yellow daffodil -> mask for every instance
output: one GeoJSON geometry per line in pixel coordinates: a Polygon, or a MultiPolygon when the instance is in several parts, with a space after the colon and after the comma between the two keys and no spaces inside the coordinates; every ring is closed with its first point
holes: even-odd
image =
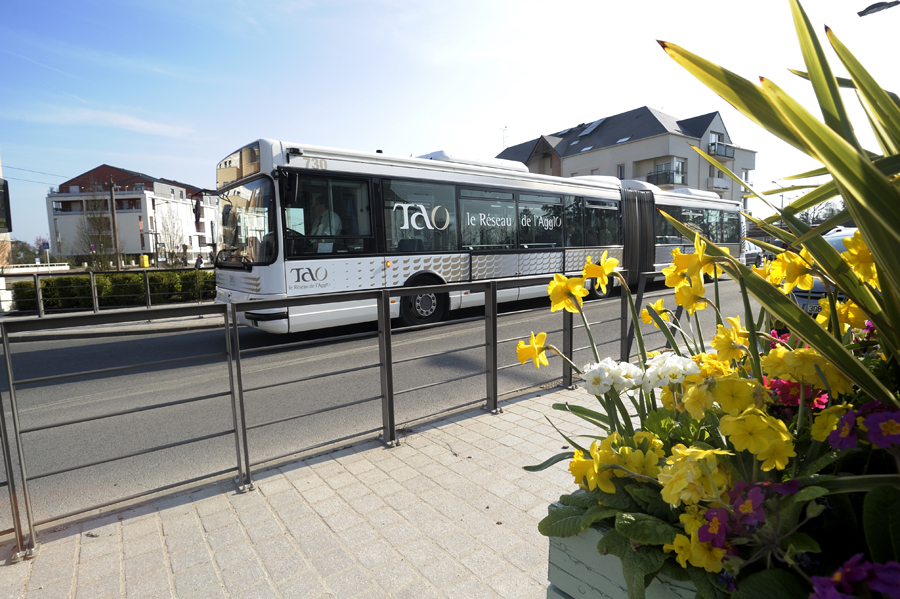
{"type": "Polygon", "coordinates": [[[799,255],[792,252],[783,252],[776,260],[784,277],[783,288],[783,292],[787,294],[791,293],[795,287],[802,290],[811,290],[814,280],[810,266],[812,258],[804,248],[799,255]]]}
{"type": "Polygon", "coordinates": [[[878,287],[877,273],[874,258],[859,230],[857,230],[852,237],[848,237],[843,239],[844,246],[849,249],[841,254],[860,278],[878,287]]]}
{"type": "Polygon", "coordinates": [[[554,280],[549,283],[548,288],[551,304],[551,313],[562,309],[574,313],[579,313],[583,304],[583,299],[589,292],[584,287],[584,279],[575,277],[569,278],[557,273],[554,277],[554,280]]]}
{"type": "Polygon", "coordinates": [[[703,299],[705,292],[704,288],[698,277],[696,282],[693,283],[693,286],[683,285],[676,290],[675,297],[676,302],[686,310],[689,315],[693,315],[697,310],[701,310],[707,308],[707,302],[703,299]]]}
{"type": "Polygon", "coordinates": [[[541,365],[550,366],[545,353],[547,346],[545,345],[547,334],[542,332],[536,336],[532,331],[530,339],[530,343],[526,344],[523,340],[520,340],[516,349],[517,359],[523,364],[530,359],[533,360],[535,367],[539,369],[541,365]]]}
{"type": "Polygon", "coordinates": [[[740,321],[740,316],[728,317],[727,320],[731,327],[727,329],[722,325],[717,325],[717,333],[710,345],[717,350],[718,359],[729,363],[733,360],[739,360],[743,357],[748,343],[749,337],[747,330],[741,328],[740,321]]]}
{"type": "Polygon", "coordinates": [[[676,289],[676,290],[685,285],[690,285],[690,279],[684,270],[678,269],[677,265],[673,263],[670,266],[663,268],[661,272],[665,275],[665,286],[676,289]]]}
{"type": "MultiPolygon", "coordinates": [[[[652,302],[648,305],[653,308],[662,319],[668,321],[669,319],[669,314],[665,310],[663,305],[664,303],[664,298],[660,298],[656,302],[652,302]]],[[[642,321],[647,324],[653,324],[658,329],[659,327],[651,316],[648,309],[645,308],[641,313],[642,321]]]]}
{"type": "Polygon", "coordinates": [[[582,274],[584,279],[592,278],[596,278],[597,283],[600,287],[602,293],[606,295],[609,276],[620,262],[614,258],[608,258],[608,252],[604,250],[601,260],[598,264],[591,263],[591,256],[588,256],[582,274]]]}

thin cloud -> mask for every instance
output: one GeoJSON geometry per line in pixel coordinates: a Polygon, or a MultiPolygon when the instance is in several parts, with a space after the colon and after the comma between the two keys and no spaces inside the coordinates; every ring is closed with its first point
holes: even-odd
{"type": "Polygon", "coordinates": [[[192,129],[149,121],[132,115],[110,111],[95,110],[84,108],[50,107],[35,113],[16,115],[16,118],[37,123],[63,125],[83,125],[102,126],[133,131],[139,133],[174,138],[183,138],[193,133],[192,129]]]}

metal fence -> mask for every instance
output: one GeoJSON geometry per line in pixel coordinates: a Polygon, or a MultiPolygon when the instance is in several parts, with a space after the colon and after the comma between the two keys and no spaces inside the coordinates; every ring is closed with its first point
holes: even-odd
{"type": "MultiPolygon", "coordinates": [[[[490,411],[499,411],[498,374],[519,364],[498,364],[498,347],[522,338],[498,339],[498,322],[504,317],[524,312],[497,313],[497,292],[501,289],[548,283],[549,276],[503,281],[477,282],[334,294],[323,296],[249,302],[230,305],[212,304],[9,320],[0,324],[6,370],[9,406],[4,405],[5,398],[0,393],[0,415],[10,414],[12,433],[7,432],[6,417],[0,418],[0,443],[14,525],[0,534],[14,533],[17,542],[14,560],[33,557],[38,547],[37,526],[188,484],[232,474],[241,491],[253,490],[253,469],[265,463],[377,433],[387,446],[398,443],[398,429],[409,422],[397,422],[396,397],[472,378],[483,377],[484,395],[464,398],[425,417],[477,404],[490,411]],[[197,316],[221,318],[223,334],[219,352],[27,378],[17,378],[9,336],[74,327],[89,328],[111,324],[197,316]],[[176,368],[187,362],[203,362],[227,368],[227,383],[221,391],[42,424],[22,426],[16,394],[23,386],[39,384],[56,385],[77,377],[98,377],[144,369],[176,368]],[[126,460],[204,441],[232,437],[234,466],[203,473],[186,480],[167,480],[162,486],[58,514],[36,518],[30,486],[35,480],[48,479],[121,460],[126,460]],[[135,414],[189,409],[217,398],[229,400],[231,424],[228,428],[175,442],[166,442],[113,456],[81,456],[78,463],[61,468],[49,468],[34,474],[26,466],[30,454],[25,439],[34,434],[61,430],[102,419],[112,423],[135,414]],[[246,311],[362,300],[372,302],[377,311],[377,330],[312,341],[295,341],[256,348],[241,348],[242,328],[238,327],[238,315],[246,311]],[[249,357],[266,352],[278,354],[317,344],[368,338],[376,340],[377,357],[372,362],[323,372],[305,373],[290,379],[254,384],[242,369],[249,357]],[[247,414],[254,394],[269,388],[299,385],[306,389],[338,376],[360,371],[378,372],[378,394],[348,398],[332,405],[314,406],[289,415],[247,414]],[[402,296],[464,291],[485,293],[484,316],[391,331],[390,305],[402,296]],[[250,441],[249,433],[265,435],[279,426],[329,413],[335,414],[365,407],[373,412],[368,427],[348,435],[310,444],[299,442],[286,448],[278,455],[265,455],[250,441]],[[393,337],[424,330],[482,321],[484,338],[461,347],[407,358],[394,358],[393,337]],[[395,373],[414,361],[467,352],[483,353],[483,366],[461,375],[400,389],[395,388],[395,373]],[[13,464],[12,445],[17,463],[13,464]]],[[[591,324],[611,324],[621,320],[620,335],[603,343],[619,343],[620,359],[630,356],[628,304],[625,295],[605,302],[620,302],[620,316],[591,324]]],[[[569,312],[561,312],[562,327],[548,333],[562,333],[564,353],[569,357],[589,347],[574,347],[579,328],[569,312]]],[[[572,370],[560,359],[561,368],[547,374],[568,387],[572,382],[572,370]]],[[[56,450],[70,458],[74,448],[63,445],[56,450]]],[[[225,454],[218,456],[220,463],[230,459],[225,454]]]]}

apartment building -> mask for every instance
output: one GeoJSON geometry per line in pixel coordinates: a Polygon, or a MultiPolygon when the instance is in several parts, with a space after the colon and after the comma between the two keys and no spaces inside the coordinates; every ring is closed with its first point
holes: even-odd
{"type": "Polygon", "coordinates": [[[186,258],[192,263],[201,254],[206,260],[216,244],[220,221],[217,196],[204,194],[199,187],[107,165],[101,165],[51,189],[46,198],[52,252],[64,256],[86,256],[97,250],[94,239],[101,231],[109,240],[112,227],[109,217],[110,185],[114,187],[116,210],[116,227],[121,255],[159,254],[160,260],[180,261],[186,258]],[[196,219],[194,210],[199,197],[200,219],[196,219]]]}
{"type": "Polygon", "coordinates": [[[645,106],[630,111],[584,123],[507,148],[496,157],[521,162],[532,172],[563,177],[603,175],[646,181],[666,190],[686,187],[714,192],[724,199],[741,201],[743,187],[733,182],[697,154],[690,146],[697,146],[715,158],[744,180],[752,181],[756,152],[736,145],[730,136],[719,113],[715,112],[686,119],[679,119],[645,106]]]}

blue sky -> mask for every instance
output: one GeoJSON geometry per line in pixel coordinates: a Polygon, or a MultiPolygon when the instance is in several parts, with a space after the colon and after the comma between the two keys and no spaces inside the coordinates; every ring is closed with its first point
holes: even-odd
{"type": "MultiPolygon", "coordinates": [[[[761,188],[774,188],[766,182],[816,166],[808,158],[760,130],[668,58],[655,40],[671,41],[751,79],[764,74],[809,106],[814,102],[807,84],[785,70],[803,67],[786,0],[743,2],[711,0],[620,2],[608,1],[420,1],[384,0],[180,1],[85,0],[5,2],[0,27],[0,160],[11,188],[14,238],[28,241],[49,233],[44,199],[49,188],[103,163],[212,188],[216,161],[261,136],[312,144],[415,156],[439,149],[471,157],[495,156],[507,145],[646,105],[682,119],[719,110],[735,143],[759,152],[753,180],[761,188]]],[[[887,89],[900,90],[888,49],[900,18],[900,6],[862,19],[855,14],[871,3],[867,0],[807,0],[805,9],[820,32],[827,23],[887,89]]],[[[876,148],[852,93],[845,94],[864,144],[876,148]]]]}

